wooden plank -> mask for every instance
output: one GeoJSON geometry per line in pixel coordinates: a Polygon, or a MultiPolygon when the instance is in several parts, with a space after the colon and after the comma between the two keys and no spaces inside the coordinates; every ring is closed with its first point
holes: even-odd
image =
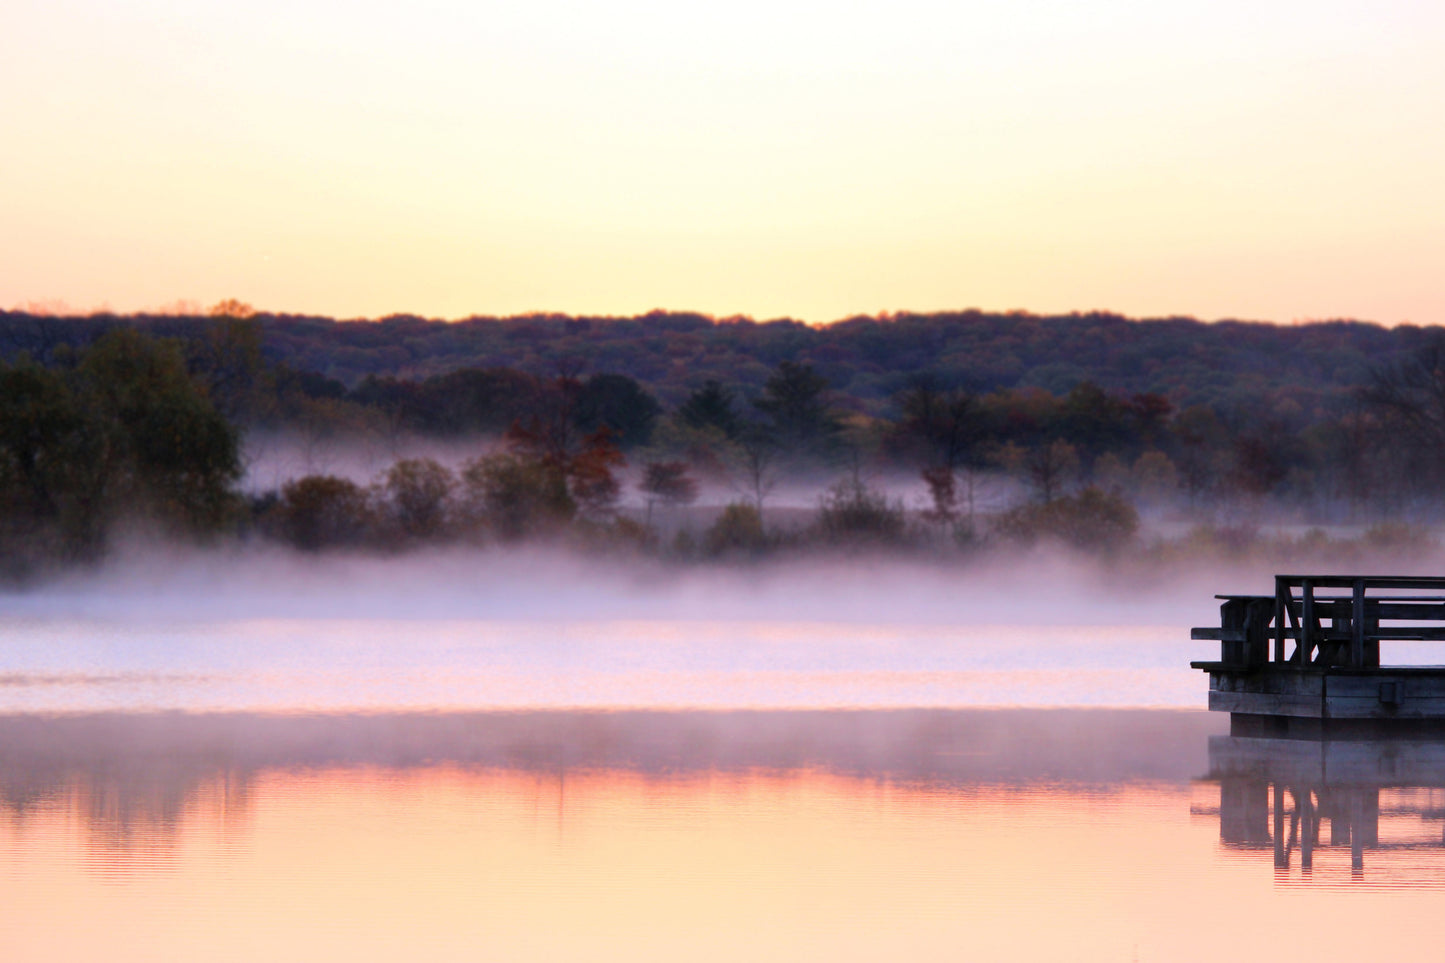
{"type": "Polygon", "coordinates": [[[1403,625],[1401,626],[1382,626],[1377,629],[1371,629],[1367,631],[1366,638],[1374,638],[1388,640],[1445,641],[1445,626],[1415,625],[1403,625]]]}
{"type": "Polygon", "coordinates": [[[1242,692],[1227,692],[1211,690],[1208,695],[1208,710],[1266,716],[1284,716],[1317,719],[1322,718],[1323,707],[1320,697],[1296,696],[1277,694],[1242,692]]]}
{"type": "Polygon", "coordinates": [[[1364,635],[1365,613],[1365,584],[1363,579],[1357,577],[1352,588],[1351,642],[1350,655],[1350,665],[1357,667],[1363,667],[1365,663],[1365,639],[1364,635]]]}
{"type": "Polygon", "coordinates": [[[1242,642],[1246,639],[1245,628],[1227,628],[1197,627],[1191,629],[1191,640],[1210,640],[1219,641],[1242,642]]]}
{"type": "MultiPolygon", "coordinates": [[[[1435,589],[1445,591],[1445,577],[1419,576],[1364,576],[1364,580],[1367,588],[1404,588],[1435,589]]],[[[1310,575],[1286,574],[1276,576],[1276,582],[1298,587],[1306,579],[1319,587],[1340,588],[1352,588],[1356,576],[1310,575]]]]}
{"type": "Polygon", "coordinates": [[[1324,680],[1322,673],[1285,670],[1249,673],[1224,671],[1211,673],[1208,705],[1211,710],[1267,716],[1291,716],[1321,719],[1323,710],[1324,680]]]}
{"type": "MultiPolygon", "coordinates": [[[[1445,625],[1392,625],[1375,628],[1369,627],[1367,618],[1363,636],[1367,639],[1445,641],[1445,625]]],[[[1206,626],[1191,628],[1191,640],[1240,641],[1245,638],[1245,629],[1206,626]]],[[[1312,634],[1316,642],[1353,642],[1353,632],[1350,627],[1328,628],[1321,627],[1312,634]]],[[[1301,634],[1299,630],[1287,629],[1281,634],[1285,640],[1298,640],[1301,634]]]]}
{"type": "Polygon", "coordinates": [[[1418,674],[1398,675],[1386,669],[1377,673],[1328,676],[1325,681],[1325,708],[1329,718],[1352,719],[1445,719],[1445,674],[1425,675],[1418,674]]]}
{"type": "Polygon", "coordinates": [[[1438,604],[1429,604],[1421,602],[1402,602],[1369,600],[1365,605],[1372,617],[1388,620],[1398,620],[1445,621],[1445,601],[1438,604]]]}

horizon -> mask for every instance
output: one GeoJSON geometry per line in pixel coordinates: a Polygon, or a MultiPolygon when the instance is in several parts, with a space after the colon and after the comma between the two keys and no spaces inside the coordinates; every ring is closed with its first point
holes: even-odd
{"type": "Polygon", "coordinates": [[[9,308],[0,307],[0,313],[64,321],[112,317],[120,319],[169,318],[310,318],[346,323],[378,323],[396,319],[417,320],[426,323],[454,324],[480,320],[502,322],[558,319],[597,321],[641,321],[653,317],[698,317],[712,324],[750,323],[755,324],[794,323],[817,329],[862,320],[889,323],[905,318],[931,318],[953,315],[977,315],[990,318],[1013,317],[1041,320],[1108,316],[1129,323],[1187,322],[1208,325],[1228,324],[1259,325],[1287,328],[1337,324],[1365,325],[1385,328],[1410,327],[1441,327],[1445,322],[1422,322],[1406,319],[1392,322],[1360,317],[1328,316],[1275,320],[1235,316],[1205,317],[1177,312],[1152,315],[1132,315],[1106,308],[1076,309],[1043,312],[1026,308],[991,309],[974,306],[923,311],[906,309],[859,312],[820,320],[739,313],[721,315],[693,309],[656,307],[630,314],[536,309],[506,314],[478,312],[449,316],[431,316],[403,310],[371,315],[344,315],[262,307],[228,297],[212,305],[186,300],[122,311],[105,304],[83,309],[58,301],[21,303],[9,308]]]}

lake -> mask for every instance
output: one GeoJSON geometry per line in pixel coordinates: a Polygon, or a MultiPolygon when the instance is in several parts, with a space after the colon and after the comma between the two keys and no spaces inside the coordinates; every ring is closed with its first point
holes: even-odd
{"type": "Polygon", "coordinates": [[[1306,955],[1312,959],[1434,958],[1445,891],[1445,762],[1433,744],[1359,743],[1344,756],[1319,743],[1230,738],[1227,718],[1201,711],[1206,682],[1186,664],[1213,651],[1175,624],[905,624],[817,619],[244,617],[204,618],[130,611],[57,616],[13,605],[0,624],[0,956],[7,960],[1206,960],[1306,955]]]}

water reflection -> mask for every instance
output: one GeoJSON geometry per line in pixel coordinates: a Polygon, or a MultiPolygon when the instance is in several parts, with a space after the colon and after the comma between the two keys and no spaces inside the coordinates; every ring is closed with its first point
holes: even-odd
{"type": "Polygon", "coordinates": [[[580,712],[508,712],[317,715],[118,713],[74,716],[0,715],[0,809],[19,824],[39,809],[61,804],[84,824],[94,847],[162,852],[186,816],[229,828],[244,822],[255,782],[264,773],[377,769],[396,775],[441,767],[468,772],[525,772],[561,780],[569,773],[628,772],[659,782],[719,773],[824,773],[864,782],[942,793],[990,785],[1072,784],[1100,791],[1139,780],[1185,781],[1196,772],[1205,734],[1218,728],[1218,720],[1202,714],[1121,710],[900,710],[896,711],[580,712]]]}
{"type": "Polygon", "coordinates": [[[1297,739],[1230,736],[1210,737],[1208,781],[1219,784],[1219,839],[1229,851],[1272,855],[1277,880],[1282,882],[1339,881],[1347,870],[1349,881],[1431,887],[1445,883],[1445,742],[1420,739],[1297,739]]]}
{"type": "Polygon", "coordinates": [[[302,715],[160,713],[0,717],[0,959],[9,960],[617,960],[1215,960],[1218,942],[1200,938],[1199,920],[1230,917],[1233,936],[1262,959],[1307,951],[1315,960],[1435,956],[1439,827],[1430,790],[1410,789],[1421,745],[1361,765],[1396,765],[1391,780],[1339,779],[1346,767],[1326,753],[1322,771],[1302,745],[1264,746],[1218,738],[1228,721],[1204,712],[1113,710],[824,711],[820,712],[516,712],[302,715]],[[1264,867],[1277,838],[1296,878],[1307,839],[1315,884],[1342,858],[1344,886],[1280,887],[1264,867]],[[1374,926],[1342,933],[1277,926],[1285,912],[1316,920],[1368,915],[1374,926]],[[1430,830],[1430,849],[1390,848],[1411,821],[1430,830]],[[1191,800],[1216,791],[1200,774],[1217,778],[1222,805],[1191,813],[1191,800]],[[1350,883],[1350,846],[1360,846],[1367,885],[1350,883]],[[1283,786],[1283,823],[1276,826],[1274,786],[1283,786]],[[1377,797],[1340,791],[1375,784],[1377,797]]]}

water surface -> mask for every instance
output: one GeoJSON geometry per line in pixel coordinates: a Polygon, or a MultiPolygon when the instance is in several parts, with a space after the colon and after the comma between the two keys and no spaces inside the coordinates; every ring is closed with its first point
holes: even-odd
{"type": "Polygon", "coordinates": [[[343,714],[138,713],[0,717],[0,944],[12,960],[477,960],[874,960],[878,959],[1217,960],[1219,947],[1201,922],[1228,920],[1231,936],[1262,958],[1300,953],[1323,960],[1433,955],[1442,890],[1442,789],[1375,784],[1373,823],[1355,823],[1356,847],[1320,815],[1309,867],[1301,866],[1300,801],[1324,814],[1340,787],[1300,788],[1298,751],[1227,739],[1218,718],[1196,711],[1093,710],[666,711],[343,714]],[[1269,838],[1275,787],[1295,828],[1281,856],[1269,838]],[[1259,770],[1261,758],[1291,767],[1288,775],[1259,770]],[[1250,806],[1261,774],[1266,809],[1250,806]],[[1341,918],[1368,920],[1369,926],[1325,926],[1341,918]],[[1252,760],[1241,792],[1240,752],[1252,760]]]}
{"type": "Polygon", "coordinates": [[[11,618],[0,621],[0,711],[182,709],[190,711],[527,708],[757,708],[1029,706],[1200,706],[1205,689],[1187,662],[1211,655],[1217,643],[1190,643],[1178,626],[1139,624],[1040,626],[1008,624],[916,624],[744,619],[554,620],[270,618],[157,619],[131,618],[11,618]]]}
{"type": "Polygon", "coordinates": [[[1175,623],[1124,620],[1028,625],[965,620],[908,623],[814,618],[405,618],[13,612],[0,618],[0,959],[21,961],[86,960],[1210,960],[1243,945],[1251,958],[1434,958],[1437,913],[1445,903],[1445,750],[1430,743],[1330,745],[1231,739],[1226,719],[1201,711],[1206,684],[1186,663],[1213,653],[1175,623]]]}

